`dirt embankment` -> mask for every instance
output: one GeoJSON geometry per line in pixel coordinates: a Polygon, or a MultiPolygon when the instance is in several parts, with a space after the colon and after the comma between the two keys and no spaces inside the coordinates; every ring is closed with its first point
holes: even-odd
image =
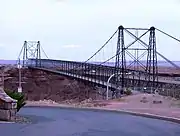
{"type": "MultiPolygon", "coordinates": [[[[65,100],[78,101],[83,101],[90,98],[91,99],[96,99],[96,97],[100,97],[97,94],[95,89],[81,82],[67,77],[44,72],[43,71],[27,69],[22,69],[22,84],[23,92],[25,95],[27,100],[32,101],[44,100],[44,99],[48,100],[52,100],[58,102],[67,101],[65,100]]],[[[17,91],[18,85],[18,70],[14,68],[7,71],[6,74],[8,74],[9,79],[5,80],[5,88],[9,90],[16,91],[17,91]]]]}

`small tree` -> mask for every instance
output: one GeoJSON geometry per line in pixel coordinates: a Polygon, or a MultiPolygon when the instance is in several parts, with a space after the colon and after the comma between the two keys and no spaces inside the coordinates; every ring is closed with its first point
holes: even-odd
{"type": "Polygon", "coordinates": [[[26,103],[24,97],[25,96],[21,93],[16,92],[6,91],[7,95],[16,100],[17,100],[17,111],[19,111],[26,103]]]}

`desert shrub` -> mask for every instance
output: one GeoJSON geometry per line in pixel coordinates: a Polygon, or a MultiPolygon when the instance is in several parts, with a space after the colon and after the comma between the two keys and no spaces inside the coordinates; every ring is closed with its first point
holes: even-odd
{"type": "Polygon", "coordinates": [[[132,93],[131,89],[129,88],[128,87],[124,93],[127,95],[131,95],[132,93]]]}
{"type": "Polygon", "coordinates": [[[6,91],[7,95],[16,100],[17,100],[17,111],[19,111],[26,103],[25,102],[24,95],[21,93],[16,92],[6,91]]]}

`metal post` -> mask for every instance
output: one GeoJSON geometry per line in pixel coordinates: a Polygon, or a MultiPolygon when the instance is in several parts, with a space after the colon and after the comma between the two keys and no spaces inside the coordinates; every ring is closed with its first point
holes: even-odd
{"type": "MultiPolygon", "coordinates": [[[[106,100],[110,99],[109,98],[108,93],[109,95],[109,83],[113,76],[114,77],[116,74],[115,72],[114,74],[113,74],[108,78],[107,82],[106,95],[106,100]]],[[[118,74],[116,75],[122,74],[120,73],[116,73],[118,74]]]]}

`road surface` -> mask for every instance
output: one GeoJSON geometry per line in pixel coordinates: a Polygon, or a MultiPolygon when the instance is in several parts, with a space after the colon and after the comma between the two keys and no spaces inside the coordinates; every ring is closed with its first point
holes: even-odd
{"type": "Polygon", "coordinates": [[[20,114],[26,116],[30,117],[32,120],[32,124],[14,124],[16,123],[8,124],[0,123],[0,135],[5,136],[180,136],[180,124],[159,120],[140,117],[119,113],[102,112],[98,112],[78,110],[67,109],[40,107],[42,108],[32,107],[26,107],[20,111],[20,114]]]}

